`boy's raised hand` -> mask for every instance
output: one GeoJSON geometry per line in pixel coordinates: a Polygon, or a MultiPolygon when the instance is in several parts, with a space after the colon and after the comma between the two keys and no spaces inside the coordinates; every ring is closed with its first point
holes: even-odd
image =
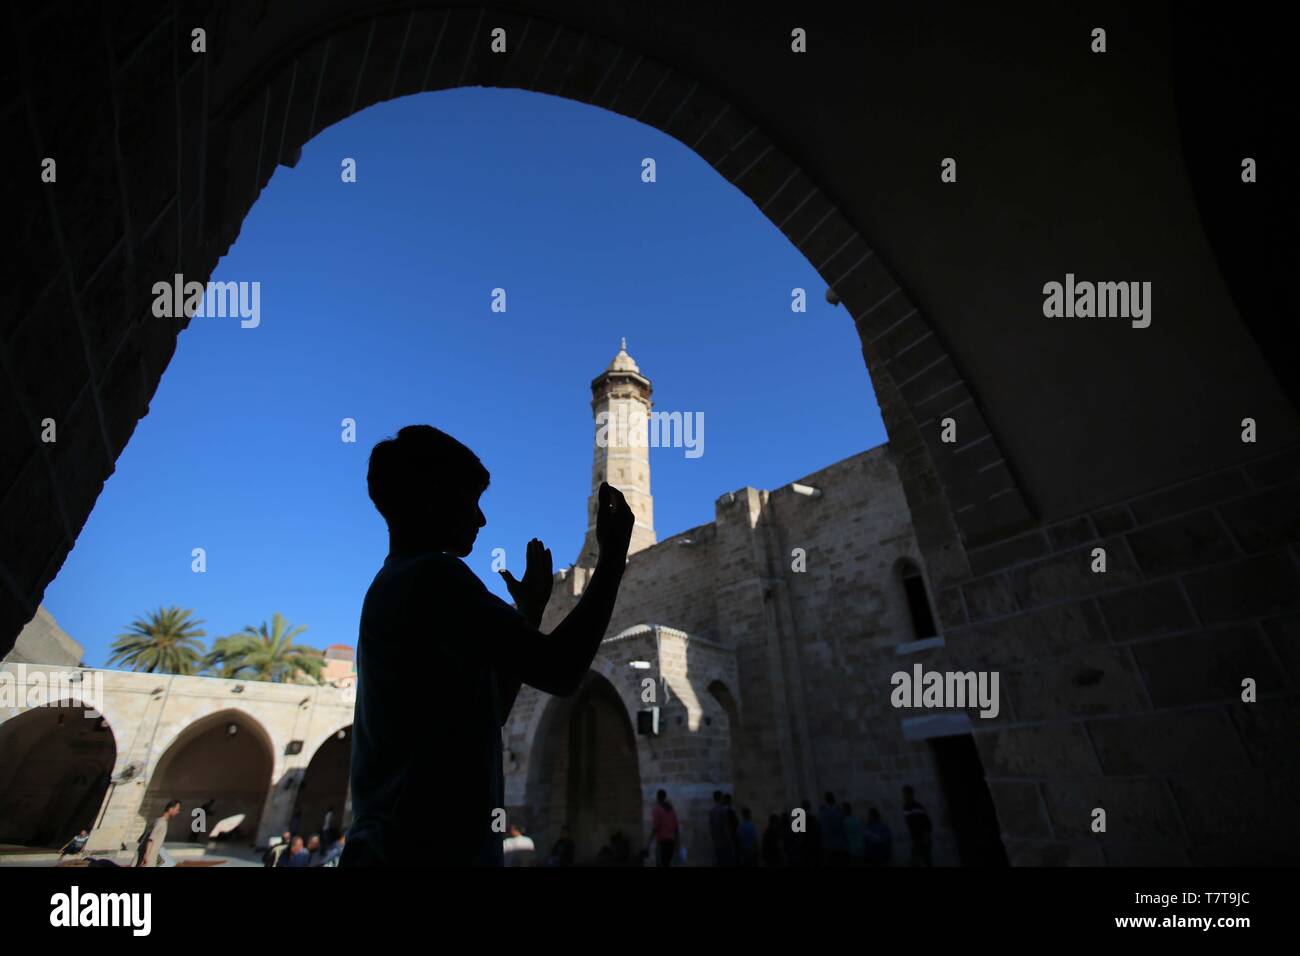
{"type": "Polygon", "coordinates": [[[598,507],[596,534],[602,560],[617,560],[619,564],[625,562],[635,521],[635,517],[621,492],[603,481],[598,490],[598,507]]]}
{"type": "Polygon", "coordinates": [[[552,592],[553,584],[553,561],[551,553],[538,538],[529,540],[526,552],[527,565],[522,581],[514,578],[509,571],[504,569],[498,572],[502,577],[520,612],[537,626],[541,619],[552,592]]]}

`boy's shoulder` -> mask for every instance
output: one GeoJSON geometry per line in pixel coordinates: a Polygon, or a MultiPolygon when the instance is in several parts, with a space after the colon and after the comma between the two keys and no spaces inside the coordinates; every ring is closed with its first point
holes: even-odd
{"type": "Polygon", "coordinates": [[[484,585],[461,559],[448,553],[433,551],[386,561],[373,582],[372,589],[399,583],[441,583],[457,587],[484,585]]]}

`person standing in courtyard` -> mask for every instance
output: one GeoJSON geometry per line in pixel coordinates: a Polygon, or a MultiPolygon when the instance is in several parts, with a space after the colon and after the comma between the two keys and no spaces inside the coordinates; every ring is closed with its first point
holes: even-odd
{"type": "Polygon", "coordinates": [[[309,855],[308,866],[314,867],[319,866],[322,861],[325,854],[325,849],[322,844],[322,837],[318,834],[313,834],[308,840],[305,847],[309,855]]]}
{"type": "Polygon", "coordinates": [[[161,865],[166,861],[162,851],[170,821],[180,813],[181,804],[179,800],[173,799],[166,804],[163,811],[144,832],[140,839],[135,867],[149,867],[161,865]]]}
{"type": "Polygon", "coordinates": [[[851,804],[846,801],[842,806],[843,829],[848,861],[849,865],[861,865],[865,859],[865,844],[863,824],[861,820],[854,815],[851,804]]]}
{"type": "Polygon", "coordinates": [[[903,812],[911,840],[911,866],[932,866],[932,823],[924,807],[916,800],[912,786],[907,785],[903,787],[903,812]]]}
{"type": "Polygon", "coordinates": [[[576,849],[574,841],[567,826],[563,826],[560,836],[553,846],[547,861],[547,866],[568,867],[574,864],[576,849]]]}
{"type": "Polygon", "coordinates": [[[869,865],[888,865],[892,857],[892,833],[883,821],[877,808],[871,807],[868,811],[867,823],[864,832],[864,860],[869,865]]]}
{"type": "Polygon", "coordinates": [[[735,858],[729,822],[729,814],[722,791],[716,789],[713,794],[713,805],[709,813],[709,830],[714,852],[714,866],[734,866],[735,858]]]}
{"type": "Polygon", "coordinates": [[[827,791],[824,796],[824,803],[819,812],[818,819],[822,842],[823,866],[842,866],[847,864],[847,847],[843,823],[843,814],[832,792],[827,791]]]}
{"type": "Polygon", "coordinates": [[[767,867],[781,867],[785,865],[786,854],[783,822],[785,818],[785,813],[772,813],[769,818],[768,825],[763,835],[762,842],[762,849],[763,865],[767,867]]]}
{"type": "Polygon", "coordinates": [[[282,834],[278,842],[271,844],[263,856],[263,865],[266,867],[273,867],[278,866],[282,855],[286,852],[291,841],[292,835],[287,829],[282,834]]]}
{"type": "Polygon", "coordinates": [[[374,446],[366,480],[370,497],[389,528],[389,552],[363,600],[357,658],[358,683],[352,746],[351,781],[354,816],[340,866],[392,866],[404,860],[407,839],[434,819],[444,832],[424,860],[431,865],[503,865],[503,839],[491,824],[505,803],[501,732],[522,683],[558,697],[575,695],[608,628],[625,567],[635,518],[622,493],[605,483],[600,484],[595,522],[599,556],[587,587],[572,612],[548,635],[538,630],[553,587],[552,555],[536,538],[528,543],[523,580],[500,571],[516,607],[493,595],[464,563],[486,521],[478,502],[491,477],[477,456],[462,443],[430,425],[413,425],[374,446]],[[436,688],[433,694],[409,694],[410,660],[428,660],[436,688]]]}
{"type": "Polygon", "coordinates": [[[295,835],[292,839],[289,848],[281,858],[278,865],[288,868],[308,868],[311,864],[311,853],[305,848],[302,836],[295,835]]]}
{"type": "Polygon", "coordinates": [[[734,808],[732,794],[724,794],[723,800],[730,858],[730,865],[734,866],[739,864],[739,852],[738,835],[740,819],[734,808]]]}
{"type": "Polygon", "coordinates": [[[346,835],[340,833],[317,865],[323,867],[337,867],[341,856],[346,844],[346,835]]]}
{"type": "Polygon", "coordinates": [[[760,839],[758,830],[751,817],[751,811],[748,806],[741,809],[741,821],[738,826],[736,836],[739,865],[747,867],[755,867],[759,865],[759,853],[760,839]]]}
{"type": "Polygon", "coordinates": [[[522,827],[517,824],[510,824],[510,836],[503,843],[503,853],[506,866],[515,867],[531,866],[535,853],[535,842],[525,834],[522,827]]]}
{"type": "Polygon", "coordinates": [[[671,866],[676,849],[679,831],[677,816],[671,804],[667,799],[667,792],[661,789],[657,791],[656,802],[652,809],[652,836],[655,848],[655,865],[661,867],[671,866]]]}

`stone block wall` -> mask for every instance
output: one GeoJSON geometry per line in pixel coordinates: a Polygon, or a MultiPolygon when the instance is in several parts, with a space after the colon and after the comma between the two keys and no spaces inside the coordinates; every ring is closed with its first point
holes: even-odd
{"type": "MultiPolygon", "coordinates": [[[[769,815],[807,803],[815,810],[827,789],[856,804],[859,814],[876,805],[902,843],[901,785],[912,784],[935,817],[939,860],[951,861],[948,825],[926,745],[904,740],[898,713],[889,705],[889,677],[899,666],[898,648],[915,636],[898,569],[901,558],[923,565],[890,449],[884,445],[798,479],[821,493],[809,498],[786,487],[771,493],[747,487],[718,499],[715,522],[671,537],[631,557],[609,631],[614,636],[639,623],[662,623],[661,633],[685,636],[643,651],[674,690],[661,713],[665,732],[642,747],[646,826],[655,789],[666,787],[693,839],[709,858],[706,820],[714,788],[733,793],[739,806],[750,806],[761,829],[769,815]],[[803,570],[795,570],[794,548],[804,549],[803,570]]],[[[549,698],[526,689],[517,702],[507,734],[507,748],[534,761],[540,756],[532,736],[549,698]]],[[[588,572],[578,567],[560,575],[543,627],[552,628],[572,607],[588,572]]],[[[527,802],[522,764],[511,791],[522,810],[527,802]]],[[[603,646],[598,661],[628,651],[623,640],[603,646]]]]}
{"type": "Polygon", "coordinates": [[[1014,863],[1211,864],[1295,862],[1300,856],[1299,754],[1292,732],[1300,723],[1296,646],[1300,646],[1300,554],[1300,453],[1293,450],[1222,470],[969,551],[970,575],[946,583],[939,600],[947,646],[935,656],[936,666],[1001,670],[1004,710],[996,721],[973,720],[1007,844],[1014,863]],[[1107,809],[1106,833],[1089,830],[1093,809],[1107,809]],[[1107,571],[1092,571],[1096,547],[1106,551],[1107,571]],[[1257,687],[1257,701],[1243,702],[1243,680],[1257,687]]]}

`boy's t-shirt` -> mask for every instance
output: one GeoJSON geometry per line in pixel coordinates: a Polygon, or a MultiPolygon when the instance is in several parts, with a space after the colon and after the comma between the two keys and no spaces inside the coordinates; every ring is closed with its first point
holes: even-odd
{"type": "Polygon", "coordinates": [[[358,674],[351,766],[353,823],[348,833],[348,847],[360,858],[391,865],[399,861],[461,865],[503,865],[502,834],[492,830],[493,810],[504,807],[501,734],[510,703],[519,683],[493,661],[495,633],[532,628],[517,610],[491,593],[459,558],[440,551],[387,559],[366,594],[361,617],[357,665],[358,674]]]}

